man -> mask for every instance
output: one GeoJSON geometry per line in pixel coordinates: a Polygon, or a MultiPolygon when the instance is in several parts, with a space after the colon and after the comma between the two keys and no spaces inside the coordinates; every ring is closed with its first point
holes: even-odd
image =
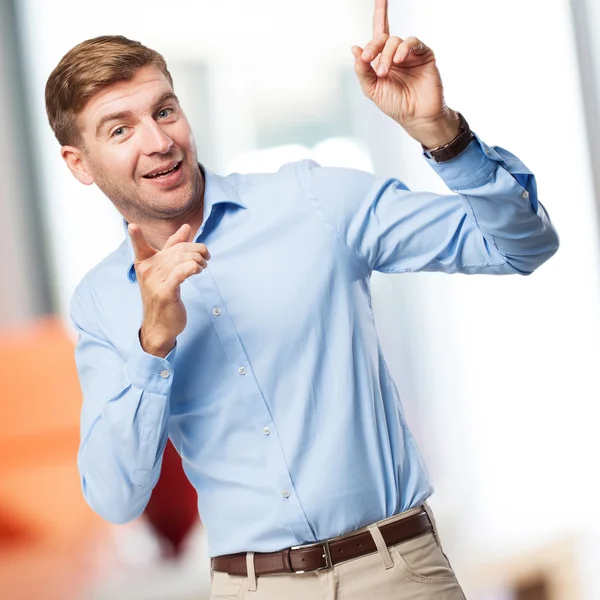
{"type": "Polygon", "coordinates": [[[71,315],[80,335],[75,355],[84,397],[78,460],[84,496],[94,510],[113,523],[125,523],[141,514],[159,476],[163,451],[169,437],[181,456],[185,471],[198,493],[198,507],[207,530],[213,597],[271,599],[345,598],[459,599],[465,597],[442,548],[427,500],[433,490],[403,415],[398,394],[381,353],[371,307],[369,280],[373,270],[391,273],[423,271],[528,275],[558,251],[559,238],[537,196],[534,176],[517,157],[502,148],[486,146],[469,128],[463,116],[446,106],[433,51],[418,39],[389,36],[386,0],[375,0],[374,37],[364,48],[353,46],[355,69],[363,92],[422,145],[424,157],[454,193],[447,195],[411,191],[398,179],[385,180],[357,170],[321,167],[310,160],[287,164],[276,173],[219,176],[198,163],[193,137],[161,55],[125,38],[106,36],[84,42],[68,52],[47,80],[47,112],[69,170],[84,184],[96,183],[122,215],[130,236],[82,280],[73,295],[71,315]]]}

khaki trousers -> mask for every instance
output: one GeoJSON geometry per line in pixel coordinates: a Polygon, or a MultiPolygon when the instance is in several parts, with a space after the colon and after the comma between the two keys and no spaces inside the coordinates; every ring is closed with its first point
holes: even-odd
{"type": "MultiPolygon", "coordinates": [[[[357,530],[370,532],[378,548],[377,552],[341,563],[328,570],[308,572],[301,574],[280,574],[255,576],[253,565],[253,552],[247,552],[248,576],[235,576],[211,570],[211,600],[420,600],[466,600],[452,568],[441,546],[434,517],[429,506],[426,504],[357,530]],[[435,531],[387,548],[379,529],[380,525],[405,518],[422,510],[426,510],[435,531]]],[[[346,534],[333,539],[342,539],[350,534],[346,534]]]]}

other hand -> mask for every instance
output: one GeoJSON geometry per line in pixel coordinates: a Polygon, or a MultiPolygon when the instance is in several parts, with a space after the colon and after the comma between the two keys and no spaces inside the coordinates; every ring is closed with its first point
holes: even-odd
{"type": "Polygon", "coordinates": [[[138,225],[130,224],[128,230],[130,234],[135,255],[135,269],[142,296],[143,310],[143,321],[139,336],[144,351],[164,358],[174,346],[177,337],[184,329],[187,323],[187,315],[180,293],[180,285],[188,278],[206,269],[210,254],[205,244],[191,242],[192,231],[189,224],[185,224],[169,238],[161,250],[157,250],[148,243],[138,225]]]}

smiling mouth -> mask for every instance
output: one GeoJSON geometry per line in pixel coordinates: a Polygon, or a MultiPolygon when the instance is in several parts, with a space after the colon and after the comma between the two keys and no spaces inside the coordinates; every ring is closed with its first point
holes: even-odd
{"type": "Polygon", "coordinates": [[[144,178],[151,179],[159,179],[163,177],[165,177],[176,171],[181,167],[182,161],[180,161],[170,170],[151,175],[147,175],[143,176],[144,178]]]}

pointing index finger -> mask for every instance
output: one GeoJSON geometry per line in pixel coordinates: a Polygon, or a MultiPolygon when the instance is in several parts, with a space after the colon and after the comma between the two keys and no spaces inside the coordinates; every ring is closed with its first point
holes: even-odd
{"type": "Polygon", "coordinates": [[[128,224],[128,231],[130,235],[136,261],[142,261],[156,254],[156,250],[148,243],[138,225],[134,224],[128,224]]]}
{"type": "Polygon", "coordinates": [[[382,33],[383,33],[389,36],[388,5],[388,0],[375,0],[375,5],[373,21],[373,38],[382,33]]]}

